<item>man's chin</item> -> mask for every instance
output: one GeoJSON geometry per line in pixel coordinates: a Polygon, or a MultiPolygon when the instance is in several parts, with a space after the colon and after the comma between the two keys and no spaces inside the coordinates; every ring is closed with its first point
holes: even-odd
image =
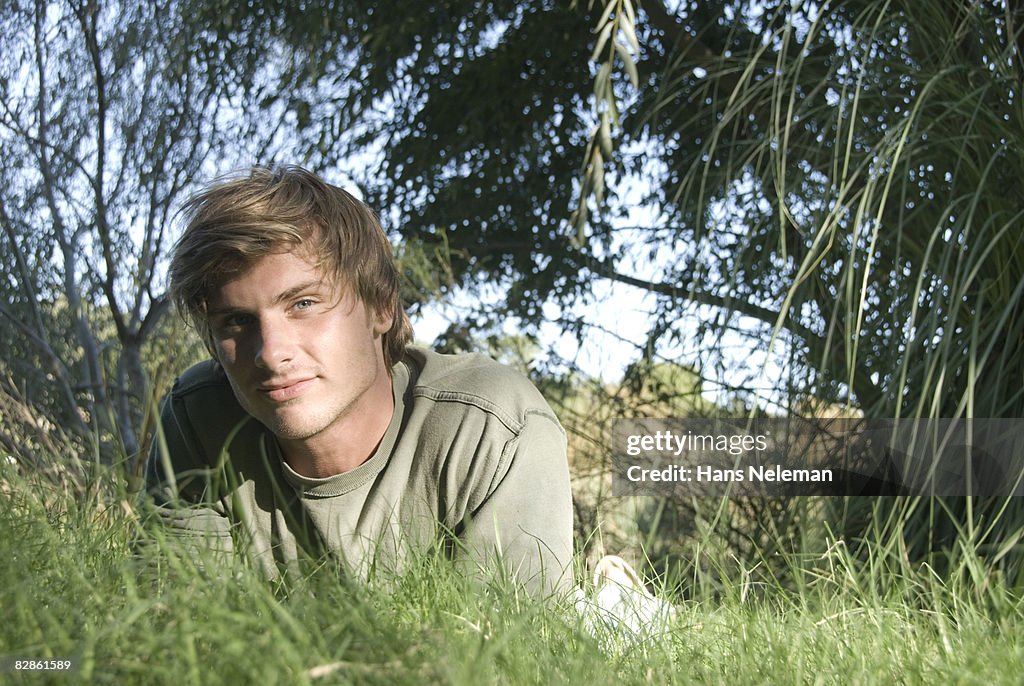
{"type": "Polygon", "coordinates": [[[287,441],[300,441],[309,439],[316,435],[318,431],[314,429],[310,429],[302,427],[295,427],[288,425],[283,426],[268,426],[271,432],[279,439],[287,441]]]}
{"type": "Polygon", "coordinates": [[[284,416],[280,413],[273,413],[258,418],[277,438],[285,440],[305,440],[317,434],[323,428],[314,422],[310,422],[310,416],[298,417],[284,416]]]}

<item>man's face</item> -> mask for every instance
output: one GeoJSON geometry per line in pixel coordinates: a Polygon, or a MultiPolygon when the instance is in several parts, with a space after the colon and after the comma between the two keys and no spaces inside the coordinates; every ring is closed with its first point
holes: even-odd
{"type": "Polygon", "coordinates": [[[391,317],[383,318],[371,311],[346,287],[342,295],[303,252],[288,251],[269,254],[210,294],[208,316],[218,358],[242,407],[280,438],[293,441],[330,440],[332,436],[345,431],[346,422],[358,425],[362,417],[385,410],[379,406],[384,384],[387,388],[386,398],[390,404],[390,379],[383,361],[381,337],[391,326],[391,317]]]}

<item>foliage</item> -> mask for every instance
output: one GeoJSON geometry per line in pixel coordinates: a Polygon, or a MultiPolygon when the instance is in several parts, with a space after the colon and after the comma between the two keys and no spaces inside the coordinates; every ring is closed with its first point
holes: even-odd
{"type": "Polygon", "coordinates": [[[612,1],[607,3],[469,2],[432,3],[419,14],[370,3],[347,3],[343,9],[315,6],[303,25],[338,34],[339,48],[316,64],[301,61],[309,90],[309,145],[322,155],[339,157],[366,148],[380,161],[362,172],[372,203],[384,209],[406,238],[445,246],[455,284],[499,283],[507,287],[503,310],[530,324],[543,319],[542,304],[552,299],[568,306],[602,279],[628,284],[657,295],[646,354],[656,354],[687,336],[696,312],[721,348],[725,332],[748,337],[748,347],[784,352],[792,374],[759,395],[820,396],[849,403],[874,416],[1015,416],[1023,399],[1011,347],[990,345],[995,340],[1020,341],[1021,255],[1018,232],[1023,120],[1019,103],[1021,10],[1013,3],[798,3],[773,7],[741,0],[670,4],[612,1]],[[568,220],[581,192],[605,188],[603,203],[590,199],[585,233],[577,236],[568,220]],[[639,221],[635,211],[639,196],[647,211],[639,221]]]}
{"type": "Polygon", "coordinates": [[[982,341],[1020,339],[1022,266],[1019,236],[1012,229],[1020,220],[1020,165],[1024,131],[1018,94],[1022,67],[1015,40],[1022,16],[985,2],[937,6],[894,2],[817,7],[806,3],[793,12],[738,15],[737,22],[759,28],[761,33],[709,63],[688,53],[666,71],[672,84],[650,95],[650,110],[638,113],[648,130],[678,139],[664,160],[669,181],[657,187],[662,200],[675,207],[685,231],[679,236],[713,257],[692,273],[670,272],[663,282],[697,281],[721,288],[716,294],[739,304],[735,309],[768,305],[767,322],[791,334],[810,378],[797,390],[845,399],[869,416],[1019,416],[1022,395],[1005,380],[1022,375],[1014,360],[982,341]],[[686,136],[696,123],[701,136],[686,136]]]}

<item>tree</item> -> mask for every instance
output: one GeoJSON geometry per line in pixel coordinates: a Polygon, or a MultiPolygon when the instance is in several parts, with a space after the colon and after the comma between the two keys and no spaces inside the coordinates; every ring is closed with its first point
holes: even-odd
{"type": "MultiPolygon", "coordinates": [[[[252,45],[273,45],[270,37],[252,29],[241,43],[235,33],[211,31],[202,20],[202,3],[105,3],[94,0],[24,1],[6,4],[0,18],[0,153],[6,161],[0,173],[0,249],[6,256],[0,290],[4,362],[26,403],[36,406],[81,439],[98,440],[104,456],[135,455],[145,445],[144,416],[152,412],[153,399],[144,356],[169,308],[164,289],[164,259],[174,235],[174,210],[196,183],[253,156],[272,154],[272,138],[289,124],[270,106],[257,106],[265,97],[267,67],[277,53],[256,53],[252,45]]],[[[150,368],[174,362],[166,359],[151,361],[150,368]]],[[[161,352],[174,356],[174,345],[161,352]]]]}

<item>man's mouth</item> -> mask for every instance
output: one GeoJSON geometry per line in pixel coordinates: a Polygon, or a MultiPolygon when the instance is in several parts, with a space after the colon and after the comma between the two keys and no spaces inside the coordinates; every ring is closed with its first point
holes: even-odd
{"type": "Polygon", "coordinates": [[[316,377],[289,379],[260,384],[258,390],[273,402],[283,402],[295,398],[305,391],[308,386],[312,384],[316,377]]]}

